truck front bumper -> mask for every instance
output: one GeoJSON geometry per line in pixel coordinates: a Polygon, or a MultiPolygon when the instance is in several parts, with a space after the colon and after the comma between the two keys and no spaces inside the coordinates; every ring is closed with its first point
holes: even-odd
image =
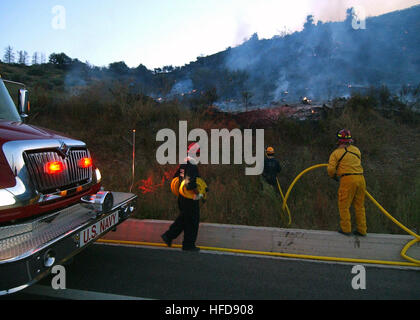
{"type": "Polygon", "coordinates": [[[48,275],[54,265],[60,265],[84,249],[90,244],[111,230],[124,221],[135,211],[137,195],[129,193],[112,192],[113,204],[106,212],[95,209],[83,203],[77,204],[31,222],[0,228],[0,295],[10,294],[23,289],[48,275]]]}

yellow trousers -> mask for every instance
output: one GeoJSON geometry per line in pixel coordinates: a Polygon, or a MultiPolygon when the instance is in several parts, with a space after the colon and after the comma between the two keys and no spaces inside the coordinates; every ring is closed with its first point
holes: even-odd
{"type": "Polygon", "coordinates": [[[349,233],[352,231],[351,224],[350,208],[352,204],[354,205],[357,231],[365,235],[367,232],[366,218],[364,202],[365,201],[366,183],[364,177],[361,175],[352,175],[350,176],[345,176],[340,179],[340,185],[338,193],[338,204],[340,215],[340,225],[343,232],[349,233]]]}

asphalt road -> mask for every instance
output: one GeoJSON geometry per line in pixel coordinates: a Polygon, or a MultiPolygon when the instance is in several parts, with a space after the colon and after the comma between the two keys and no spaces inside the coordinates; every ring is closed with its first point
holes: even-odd
{"type": "MultiPolygon", "coordinates": [[[[366,290],[356,290],[352,289],[352,280],[356,275],[352,273],[352,265],[322,263],[273,258],[211,253],[203,251],[199,253],[189,253],[176,249],[158,249],[137,247],[113,246],[96,244],[89,247],[75,258],[72,264],[66,266],[66,288],[74,290],[164,300],[254,300],[317,299],[362,300],[367,299],[420,300],[420,271],[383,268],[372,266],[366,266],[366,290]]],[[[8,297],[15,299],[35,297],[24,292],[8,297]]],[[[39,284],[46,287],[51,287],[52,276],[43,279],[39,284]]]]}

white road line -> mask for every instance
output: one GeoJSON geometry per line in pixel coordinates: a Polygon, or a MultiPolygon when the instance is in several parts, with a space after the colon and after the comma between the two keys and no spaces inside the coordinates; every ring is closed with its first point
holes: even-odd
{"type": "Polygon", "coordinates": [[[34,285],[22,291],[22,293],[25,293],[33,295],[50,297],[51,298],[63,299],[74,300],[154,300],[152,299],[121,295],[112,294],[97,292],[71,289],[55,290],[51,287],[38,285],[34,285]]]}

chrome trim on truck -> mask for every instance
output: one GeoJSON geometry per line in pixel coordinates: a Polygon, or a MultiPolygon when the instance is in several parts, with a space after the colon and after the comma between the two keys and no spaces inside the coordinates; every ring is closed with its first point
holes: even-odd
{"type": "MultiPolygon", "coordinates": [[[[47,197],[36,189],[24,160],[24,152],[47,149],[59,148],[64,144],[70,148],[86,148],[86,144],[81,141],[65,138],[61,139],[29,140],[10,141],[3,144],[3,152],[12,171],[16,178],[16,187],[6,189],[15,196],[16,202],[14,205],[3,207],[1,209],[9,209],[22,207],[39,202],[45,201],[46,199],[51,200],[51,198],[47,197]]],[[[87,185],[92,185],[94,181],[90,181],[87,185]]],[[[52,193],[54,196],[56,193],[52,193]]]]}
{"type": "Polygon", "coordinates": [[[43,220],[38,220],[26,232],[22,230],[19,234],[8,237],[0,237],[0,273],[0,295],[9,294],[23,289],[37,282],[49,274],[53,266],[64,262],[83,250],[96,240],[111,230],[106,229],[92,238],[86,246],[80,246],[79,241],[81,232],[105,218],[118,214],[116,226],[126,220],[135,210],[137,195],[127,193],[113,192],[114,204],[109,211],[99,213],[91,210],[80,204],[61,210],[43,220]],[[50,252],[54,252],[54,264],[45,264],[45,257],[50,252]]]}
{"type": "Polygon", "coordinates": [[[29,151],[25,151],[24,155],[25,163],[36,190],[42,193],[56,192],[57,189],[66,189],[93,181],[92,180],[93,172],[92,166],[80,167],[80,160],[87,158],[91,158],[89,151],[85,147],[81,148],[68,148],[65,154],[61,154],[62,151],[56,149],[29,151]],[[60,162],[63,166],[63,171],[55,174],[50,174],[45,172],[45,165],[52,162],[60,162]]]}

